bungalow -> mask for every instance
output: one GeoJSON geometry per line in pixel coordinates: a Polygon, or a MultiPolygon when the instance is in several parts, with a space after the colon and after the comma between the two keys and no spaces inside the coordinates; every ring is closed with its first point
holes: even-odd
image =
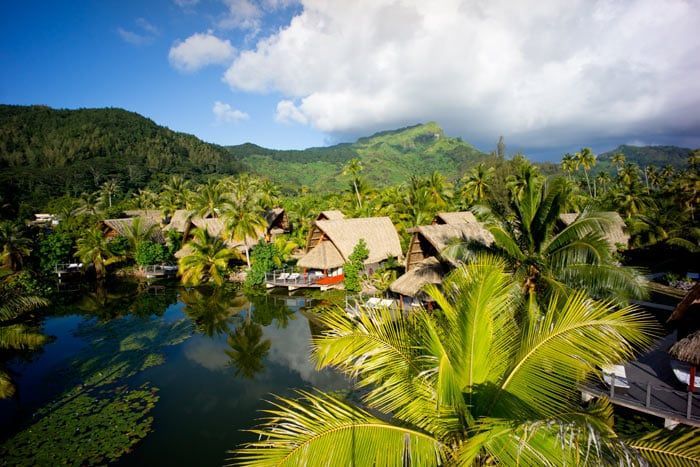
{"type": "Polygon", "coordinates": [[[456,266],[455,262],[443,256],[443,252],[452,242],[456,240],[466,243],[475,243],[488,247],[495,241],[492,235],[470,212],[453,212],[451,213],[439,213],[431,225],[419,226],[408,230],[412,235],[406,256],[406,273],[400,277],[390,285],[390,290],[401,296],[403,305],[411,305],[419,301],[424,301],[428,298],[423,292],[423,288],[428,284],[440,284],[444,276],[452,267],[456,266]]]}
{"type": "Polygon", "coordinates": [[[278,236],[290,231],[290,223],[285,209],[279,207],[268,210],[265,216],[268,225],[266,233],[266,239],[271,240],[278,236]]]}
{"type": "MultiPolygon", "coordinates": [[[[604,235],[610,245],[612,250],[617,250],[618,246],[621,245],[625,248],[628,247],[630,236],[626,231],[626,225],[619,213],[612,211],[608,212],[602,212],[610,221],[608,226],[604,235]]],[[[565,228],[576,220],[580,215],[580,213],[564,213],[559,216],[560,226],[561,228],[565,228]]]]}
{"type": "Polygon", "coordinates": [[[403,258],[398,234],[391,220],[387,217],[359,218],[345,219],[343,215],[337,211],[324,211],[314,223],[308,238],[306,248],[306,254],[298,261],[297,265],[305,270],[318,271],[330,276],[342,276],[342,267],[348,260],[353,250],[360,240],[365,240],[370,255],[365,262],[366,272],[371,273],[390,257],[403,258]]]}
{"type": "Polygon", "coordinates": [[[108,219],[102,221],[103,231],[106,238],[114,238],[120,236],[129,236],[131,230],[134,226],[134,221],[140,218],[140,224],[139,228],[143,230],[151,230],[150,239],[155,242],[160,243],[164,243],[165,242],[163,234],[160,228],[159,222],[149,217],[128,217],[130,218],[108,219]]]}

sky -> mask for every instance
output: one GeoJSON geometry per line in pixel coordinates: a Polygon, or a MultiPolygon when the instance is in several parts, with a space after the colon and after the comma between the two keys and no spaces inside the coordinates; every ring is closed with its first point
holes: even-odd
{"type": "Polygon", "coordinates": [[[552,160],[586,145],[599,152],[624,144],[670,144],[700,148],[700,0],[432,0],[130,0],[4,1],[0,4],[0,103],[60,107],[119,107],[134,111],[174,130],[191,133],[206,141],[225,145],[249,142],[272,148],[301,148],[349,141],[379,131],[436,120],[449,136],[458,136],[490,152],[503,134],[509,154],[519,150],[536,159],[552,160]]]}

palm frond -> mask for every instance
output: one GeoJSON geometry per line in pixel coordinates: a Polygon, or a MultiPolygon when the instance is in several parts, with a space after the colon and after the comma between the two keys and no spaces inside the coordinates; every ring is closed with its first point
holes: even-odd
{"type": "Polygon", "coordinates": [[[556,272],[557,278],[571,287],[585,290],[595,298],[607,297],[620,304],[624,304],[630,299],[645,299],[648,295],[647,280],[634,268],[603,264],[596,265],[582,264],[570,264],[566,267],[556,272]]]}
{"type": "Polygon", "coordinates": [[[31,328],[21,324],[12,324],[14,325],[2,326],[0,328],[0,349],[31,349],[36,348],[46,343],[48,340],[47,336],[32,331],[31,328]]]}
{"type": "Polygon", "coordinates": [[[299,391],[299,399],[294,400],[278,397],[272,404],[275,408],[266,410],[261,429],[251,430],[262,438],[233,452],[234,457],[230,460],[239,465],[318,466],[342,465],[438,465],[443,461],[445,447],[431,435],[409,428],[395,425],[375,417],[366,411],[348,404],[332,396],[321,393],[315,394],[299,391]]]}
{"type": "Polygon", "coordinates": [[[526,258],[517,242],[506,229],[501,226],[495,225],[487,226],[488,229],[494,237],[496,247],[506,253],[512,260],[521,261],[526,258]]]}
{"type": "Polygon", "coordinates": [[[521,345],[513,364],[500,385],[501,392],[497,400],[501,407],[493,407],[497,414],[503,411],[518,411],[528,407],[537,413],[552,416],[569,411],[579,398],[578,386],[590,373],[607,364],[618,364],[631,358],[635,352],[650,347],[657,329],[653,319],[631,307],[616,309],[611,302],[594,302],[582,292],[570,295],[564,304],[560,304],[556,297],[551,300],[541,321],[528,323],[528,328],[524,330],[521,345]]]}
{"type": "Polygon", "coordinates": [[[679,428],[672,431],[665,429],[658,430],[636,439],[631,439],[625,440],[627,444],[636,450],[653,465],[660,465],[672,467],[677,466],[696,466],[700,464],[700,429],[687,429],[679,428]]]}
{"type": "Polygon", "coordinates": [[[24,314],[49,304],[48,300],[37,296],[20,296],[18,297],[10,298],[6,299],[2,305],[0,305],[0,322],[12,320],[24,314]]]}

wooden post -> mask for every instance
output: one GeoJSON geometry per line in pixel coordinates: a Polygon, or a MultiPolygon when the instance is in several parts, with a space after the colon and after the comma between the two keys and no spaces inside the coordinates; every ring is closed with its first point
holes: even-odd
{"type": "Polygon", "coordinates": [[[615,394],[615,380],[616,382],[615,374],[613,373],[611,373],[610,395],[610,399],[613,399],[615,394]]]}
{"type": "Polygon", "coordinates": [[[687,400],[686,418],[689,419],[691,418],[692,410],[693,393],[688,391],[687,400]]]}
{"type": "Polygon", "coordinates": [[[645,406],[648,408],[650,407],[651,401],[651,387],[650,383],[647,383],[646,390],[646,402],[645,406]]]}

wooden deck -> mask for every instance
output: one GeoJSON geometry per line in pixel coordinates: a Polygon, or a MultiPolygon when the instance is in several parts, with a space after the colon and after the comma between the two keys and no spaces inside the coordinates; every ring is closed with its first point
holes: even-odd
{"type": "Polygon", "coordinates": [[[609,398],[612,403],[636,411],[665,419],[667,425],[672,425],[677,423],[700,427],[700,394],[689,393],[686,386],[677,381],[670,367],[670,358],[666,350],[675,342],[675,333],[660,340],[655,349],[643,355],[636,360],[625,365],[626,376],[630,387],[626,392],[611,390],[610,386],[602,382],[588,384],[581,388],[584,396],[604,396],[609,398]]]}
{"type": "Polygon", "coordinates": [[[272,288],[279,287],[286,288],[291,291],[303,288],[317,288],[323,290],[334,288],[343,280],[335,280],[338,276],[327,276],[319,274],[309,274],[290,271],[273,271],[266,274],[265,282],[267,288],[272,288]]]}

